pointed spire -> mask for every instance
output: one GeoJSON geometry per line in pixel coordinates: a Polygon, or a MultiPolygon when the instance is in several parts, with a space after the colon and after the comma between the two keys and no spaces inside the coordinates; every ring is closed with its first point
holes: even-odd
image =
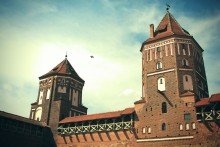
{"type": "Polygon", "coordinates": [[[67,55],[64,57],[66,57],[65,59],[51,70],[47,73],[39,77],[39,79],[42,79],[46,77],[53,76],[57,75],[68,76],[80,81],[80,82],[84,83],[84,80],[79,76],[70,63],[67,59],[67,55]]]}
{"type": "Polygon", "coordinates": [[[155,40],[170,36],[175,35],[186,36],[190,36],[190,35],[186,30],[182,28],[176,20],[169,11],[170,6],[168,4],[167,7],[167,12],[163,18],[154,32],[151,31],[153,30],[150,26],[150,38],[145,41],[146,42],[154,41],[155,40]]]}

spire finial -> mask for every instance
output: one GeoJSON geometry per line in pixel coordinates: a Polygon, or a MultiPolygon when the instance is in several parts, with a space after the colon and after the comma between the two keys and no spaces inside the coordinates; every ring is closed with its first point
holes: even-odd
{"type": "Polygon", "coordinates": [[[168,4],[166,4],[166,9],[168,13],[169,11],[170,5],[168,4]]]}
{"type": "Polygon", "coordinates": [[[66,53],[65,57],[67,60],[67,50],[66,53]]]}

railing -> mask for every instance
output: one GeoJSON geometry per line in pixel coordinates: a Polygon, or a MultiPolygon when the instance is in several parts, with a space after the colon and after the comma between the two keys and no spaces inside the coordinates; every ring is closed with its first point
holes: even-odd
{"type": "Polygon", "coordinates": [[[58,133],[62,135],[67,134],[76,134],[85,133],[102,132],[115,131],[124,130],[128,130],[133,128],[133,124],[132,121],[127,121],[129,122],[124,122],[110,123],[102,124],[92,125],[82,126],[84,125],[80,126],[68,127],[64,127],[61,125],[58,129],[58,133]]]}
{"type": "Polygon", "coordinates": [[[198,112],[197,115],[197,120],[200,121],[205,120],[205,121],[220,120],[220,110],[216,111],[210,110],[212,111],[206,112],[198,112]]]}

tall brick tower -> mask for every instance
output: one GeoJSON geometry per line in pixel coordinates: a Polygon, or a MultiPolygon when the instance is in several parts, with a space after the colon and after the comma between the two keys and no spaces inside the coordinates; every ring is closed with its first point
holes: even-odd
{"type": "Polygon", "coordinates": [[[150,26],[150,38],[143,42],[141,49],[143,62],[143,95],[146,101],[150,101],[150,97],[154,95],[161,95],[161,93],[168,94],[168,92],[173,96],[174,92],[179,97],[188,93],[194,94],[197,100],[198,99],[209,96],[206,76],[203,59],[203,50],[193,37],[189,33],[189,32],[182,28],[175,19],[168,11],[154,32],[154,26],[152,23],[150,26]]]}
{"type": "Polygon", "coordinates": [[[87,115],[87,108],[82,105],[82,91],[84,84],[84,80],[80,78],[66,57],[64,60],[47,73],[39,77],[39,90],[37,100],[36,102],[31,104],[30,118],[33,119],[44,122],[51,127],[53,134],[56,134],[58,125],[58,122],[66,117],[72,116],[87,115]]]}
{"type": "Polygon", "coordinates": [[[197,130],[197,125],[196,114],[194,106],[195,102],[204,97],[208,97],[209,96],[206,76],[203,59],[203,50],[194,38],[189,33],[189,32],[182,28],[168,10],[155,31],[153,23],[150,26],[150,38],[143,42],[141,49],[142,55],[142,95],[144,103],[137,112],[140,120],[136,127],[143,130],[139,134],[138,138],[153,137],[162,137],[161,140],[165,137],[172,136],[176,139],[180,139],[185,136],[189,138],[193,137],[197,130]]]}

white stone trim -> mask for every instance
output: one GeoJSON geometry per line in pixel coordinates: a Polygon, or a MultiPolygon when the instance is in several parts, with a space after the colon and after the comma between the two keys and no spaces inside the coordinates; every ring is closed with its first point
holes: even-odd
{"type": "Polygon", "coordinates": [[[188,55],[190,56],[191,55],[190,51],[190,47],[188,43],[188,55]]]}
{"type": "Polygon", "coordinates": [[[206,77],[205,79],[197,70],[196,73],[206,81],[206,77]]]}
{"type": "Polygon", "coordinates": [[[145,50],[149,50],[154,48],[159,47],[166,45],[168,45],[174,43],[179,43],[192,44],[193,41],[191,39],[179,38],[174,38],[176,37],[172,38],[162,41],[150,44],[145,46],[144,49],[145,50]]]}
{"type": "Polygon", "coordinates": [[[179,68],[179,70],[188,71],[193,71],[193,69],[191,69],[179,68]]]}
{"type": "Polygon", "coordinates": [[[178,55],[180,55],[180,48],[179,43],[177,43],[177,47],[178,55]]]}
{"type": "MultiPolygon", "coordinates": [[[[173,54],[173,44],[170,44],[170,50],[172,56],[173,54]]],[[[174,46],[174,48],[175,48],[175,47],[174,46]]]]}
{"type": "Polygon", "coordinates": [[[168,56],[168,48],[166,44],[165,47],[165,55],[168,56]]]}
{"type": "Polygon", "coordinates": [[[148,49],[146,53],[147,55],[147,62],[149,60],[148,57],[149,52],[148,49]]]}
{"type": "Polygon", "coordinates": [[[180,136],[176,137],[170,137],[160,138],[156,138],[142,139],[138,139],[135,141],[140,142],[149,142],[158,141],[162,141],[177,140],[188,139],[192,139],[195,137],[191,136],[180,136]]]}
{"type": "Polygon", "coordinates": [[[83,83],[72,78],[73,77],[63,76],[54,76],[55,78],[59,77],[64,78],[69,78],[73,80],[82,84],[83,86],[83,83]]]}
{"type": "Polygon", "coordinates": [[[176,70],[174,69],[168,69],[170,70],[166,70],[152,73],[147,74],[147,76],[157,75],[158,74],[170,72],[176,70]]]}
{"type": "Polygon", "coordinates": [[[82,113],[86,115],[86,113],[72,108],[70,109],[81,113],[82,113]]]}

